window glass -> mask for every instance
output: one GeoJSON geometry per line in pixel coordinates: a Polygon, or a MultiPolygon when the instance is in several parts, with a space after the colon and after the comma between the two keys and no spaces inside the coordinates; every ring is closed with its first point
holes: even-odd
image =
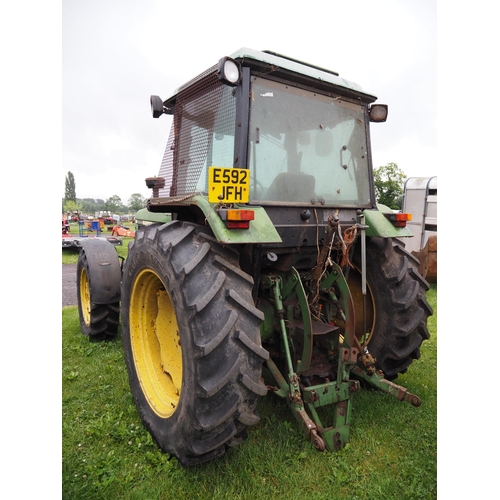
{"type": "Polygon", "coordinates": [[[365,107],[352,103],[341,98],[325,96],[261,78],[254,78],[252,82],[252,97],[250,125],[250,142],[249,167],[251,171],[251,200],[258,202],[296,202],[308,204],[321,202],[330,205],[370,206],[370,193],[366,139],[365,107]]]}

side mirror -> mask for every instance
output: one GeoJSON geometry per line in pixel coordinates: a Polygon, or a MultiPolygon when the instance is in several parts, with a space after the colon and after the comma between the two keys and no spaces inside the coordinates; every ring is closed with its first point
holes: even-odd
{"type": "Polygon", "coordinates": [[[154,95],[150,95],[150,100],[151,110],[153,118],[158,118],[165,112],[162,99],[158,96],[154,95]]]}

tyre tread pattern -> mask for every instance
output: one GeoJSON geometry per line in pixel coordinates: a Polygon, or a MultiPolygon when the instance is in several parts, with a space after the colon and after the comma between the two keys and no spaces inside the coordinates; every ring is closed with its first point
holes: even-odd
{"type": "Polygon", "coordinates": [[[388,379],[395,379],[399,373],[405,373],[412,362],[420,357],[420,347],[423,341],[429,338],[427,319],[433,312],[425,297],[430,286],[418,272],[418,260],[405,250],[404,243],[397,239],[369,238],[367,242],[367,274],[368,284],[375,294],[376,322],[374,331],[368,347],[375,358],[377,367],[382,370],[388,379]]]}
{"type": "MultiPolygon", "coordinates": [[[[127,282],[129,269],[139,269],[143,264],[141,259],[152,259],[151,252],[158,263],[158,273],[163,272],[162,277],[178,313],[179,328],[189,330],[189,334],[181,337],[183,353],[190,353],[189,376],[184,373],[179,406],[174,416],[179,412],[178,423],[175,418],[159,419],[135,396],[137,406],[145,425],[161,448],[177,457],[184,466],[206,461],[224,453],[226,449],[242,442],[246,437],[246,427],[260,421],[256,409],[258,398],[268,392],[261,378],[262,363],[270,356],[260,343],[260,324],[264,318],[263,313],[254,306],[252,295],[253,279],[239,268],[239,251],[218,243],[207,228],[186,222],[174,221],[162,225],[150,226],[138,231],[124,269],[124,298],[131,283],[127,282]]],[[[132,354],[126,355],[131,383],[134,379],[132,354]]],[[[126,333],[126,319],[124,313],[124,328],[126,333]]]]}

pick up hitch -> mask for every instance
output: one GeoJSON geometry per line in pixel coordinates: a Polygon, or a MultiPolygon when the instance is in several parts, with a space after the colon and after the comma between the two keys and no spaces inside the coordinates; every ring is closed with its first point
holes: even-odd
{"type": "Polygon", "coordinates": [[[411,393],[405,388],[391,382],[385,378],[383,373],[381,370],[375,371],[375,361],[366,347],[362,348],[359,343],[356,337],[355,339],[355,343],[362,354],[359,356],[364,366],[364,370],[358,366],[354,366],[351,370],[351,373],[357,378],[391,395],[396,397],[401,401],[406,401],[418,408],[421,404],[421,399],[417,396],[411,393]]]}
{"type": "Polygon", "coordinates": [[[348,286],[339,267],[333,264],[333,271],[322,283],[323,290],[327,290],[345,324],[344,336],[337,339],[335,348],[338,352],[334,375],[312,383],[307,383],[310,372],[315,370],[312,362],[314,347],[313,338],[325,336],[325,323],[321,323],[322,329],[312,319],[301,277],[294,268],[288,277],[273,275],[262,277],[261,286],[269,291],[275,308],[278,329],[281,334],[281,346],[284,363],[283,373],[271,358],[265,362],[277,385],[267,387],[285,401],[301,426],[306,438],[311,441],[317,450],[337,451],[346,445],[349,440],[353,394],[360,389],[360,380],[417,407],[421,405],[421,400],[406,389],[385,379],[383,373],[375,369],[375,361],[369,353],[367,348],[361,346],[354,333],[354,311],[348,286]],[[299,329],[287,303],[298,304],[302,320],[299,329]],[[317,410],[326,406],[333,407],[328,417],[329,425],[324,425],[317,410]],[[340,292],[339,297],[332,291],[334,282],[340,292]],[[297,350],[293,340],[299,338],[301,348],[297,350]],[[357,366],[358,360],[363,363],[364,368],[357,366]]]}
{"type": "Polygon", "coordinates": [[[298,272],[294,269],[290,278],[284,285],[280,276],[270,276],[264,280],[263,286],[271,290],[277,315],[286,365],[286,376],[282,373],[271,358],[265,361],[278,386],[274,390],[275,394],[283,398],[300,424],[306,436],[319,451],[335,451],[345,446],[349,440],[351,411],[352,407],[352,393],[359,389],[359,382],[348,378],[349,368],[356,363],[357,349],[341,349],[342,354],[337,367],[336,380],[325,382],[305,387],[301,380],[300,374],[309,371],[313,348],[313,328],[304,289],[298,272]],[[300,359],[294,365],[291,349],[292,342],[286,326],[292,322],[287,318],[283,300],[293,298],[300,304],[304,331],[302,351],[296,354],[300,359]],[[316,410],[325,405],[333,405],[332,425],[327,426],[323,424],[316,410]]]}
{"type": "Polygon", "coordinates": [[[371,374],[369,374],[360,367],[357,366],[352,368],[351,373],[357,378],[393,396],[397,397],[398,400],[408,402],[415,407],[419,407],[421,404],[421,399],[417,396],[411,393],[404,387],[393,383],[386,379],[378,372],[371,374]]]}

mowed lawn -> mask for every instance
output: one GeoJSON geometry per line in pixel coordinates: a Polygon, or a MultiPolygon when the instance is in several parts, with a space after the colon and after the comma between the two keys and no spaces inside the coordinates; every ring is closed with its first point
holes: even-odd
{"type": "MultiPolygon", "coordinates": [[[[418,409],[378,391],[364,390],[355,394],[350,443],[338,453],[318,452],[303,436],[297,423],[285,403],[271,394],[259,401],[260,423],[250,428],[248,440],[219,459],[198,466],[183,468],[175,458],[159,450],[143,427],[135,407],[128,382],[120,336],[110,343],[91,343],[80,333],[77,307],[64,307],[62,314],[62,497],[69,500],[88,499],[279,499],[436,499],[437,490],[437,285],[432,285],[427,297],[435,312],[429,321],[430,339],[422,344],[421,358],[413,363],[407,374],[401,376],[395,381],[422,398],[422,404],[418,409]]],[[[76,262],[75,254],[69,258],[70,251],[66,251],[66,259],[76,262]]]]}

